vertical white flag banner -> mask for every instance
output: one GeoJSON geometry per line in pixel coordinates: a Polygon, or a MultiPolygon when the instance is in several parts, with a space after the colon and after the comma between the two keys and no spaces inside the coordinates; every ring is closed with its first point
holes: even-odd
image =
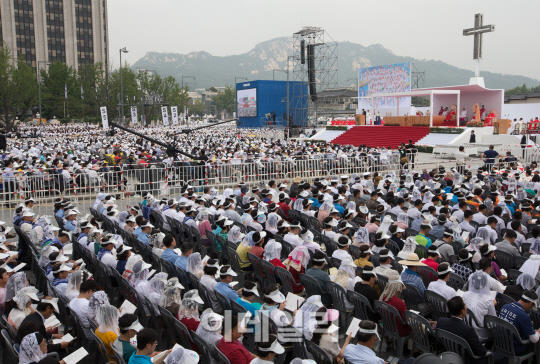
{"type": "Polygon", "coordinates": [[[102,120],[102,124],[104,129],[108,129],[109,127],[108,121],[107,108],[105,107],[100,107],[101,116],[102,120]]]}
{"type": "Polygon", "coordinates": [[[168,111],[166,106],[165,106],[161,107],[161,108],[163,123],[163,125],[169,125],[168,115],[168,111]]]}
{"type": "Polygon", "coordinates": [[[131,109],[131,117],[133,125],[138,123],[137,116],[137,108],[136,106],[132,106],[131,109]]]}
{"type": "Polygon", "coordinates": [[[173,126],[174,125],[178,124],[178,115],[177,106],[172,106],[171,109],[171,114],[173,126]]]}

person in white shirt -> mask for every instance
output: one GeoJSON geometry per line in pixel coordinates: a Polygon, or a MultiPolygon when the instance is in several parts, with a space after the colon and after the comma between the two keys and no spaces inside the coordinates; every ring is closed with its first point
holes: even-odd
{"type": "Polygon", "coordinates": [[[169,225],[167,217],[174,219],[177,218],[178,213],[176,212],[176,208],[178,204],[178,203],[175,199],[171,199],[169,200],[168,200],[167,204],[169,208],[165,211],[162,213],[163,217],[163,229],[169,231],[173,230],[171,229],[173,228],[169,225]]]}
{"type": "Polygon", "coordinates": [[[116,245],[120,244],[113,239],[109,239],[108,241],[102,241],[100,249],[97,256],[100,261],[112,269],[116,269],[117,264],[117,260],[113,251],[116,245]]]}
{"type": "Polygon", "coordinates": [[[95,280],[87,280],[82,282],[80,288],[80,293],[77,298],[73,299],[69,304],[70,309],[76,314],[80,320],[83,327],[84,333],[88,340],[93,340],[92,332],[88,322],[88,306],[90,297],[98,290],[98,286],[95,280]]]}
{"type": "Polygon", "coordinates": [[[473,212],[469,210],[468,210],[464,212],[464,220],[458,225],[462,228],[461,229],[468,231],[472,234],[476,233],[476,228],[470,224],[470,220],[471,222],[473,218],[473,212]]]}
{"type": "Polygon", "coordinates": [[[482,225],[487,223],[487,219],[488,219],[485,215],[487,212],[487,206],[483,204],[480,204],[478,208],[478,212],[474,214],[473,215],[473,220],[479,224],[481,224],[482,225]]]}
{"type": "Polygon", "coordinates": [[[412,217],[414,220],[422,218],[422,212],[421,214],[422,205],[423,205],[421,200],[419,199],[414,202],[414,207],[409,209],[407,212],[407,216],[412,217]]]}
{"type": "Polygon", "coordinates": [[[440,263],[437,270],[438,277],[438,281],[432,281],[428,286],[427,290],[432,291],[444,297],[447,301],[456,296],[456,291],[451,287],[447,285],[448,280],[449,281],[451,273],[454,272],[450,267],[448,263],[440,263]]]}
{"type": "Polygon", "coordinates": [[[458,210],[457,210],[451,215],[456,217],[458,222],[459,223],[463,222],[464,217],[464,213],[467,209],[468,208],[466,202],[464,201],[460,201],[458,210]]]}
{"type": "MultiPolygon", "coordinates": [[[[495,308],[495,303],[490,293],[490,285],[488,279],[489,275],[481,271],[477,271],[469,277],[469,290],[463,294],[463,299],[468,309],[472,311],[477,318],[482,318],[487,315],[497,316],[495,308]]],[[[483,319],[478,319],[479,326],[483,328],[483,319]]],[[[475,323],[473,320],[473,327],[478,328],[475,323]]]]}
{"type": "Polygon", "coordinates": [[[336,233],[331,229],[339,224],[338,223],[333,217],[326,217],[323,222],[324,226],[324,230],[322,231],[322,235],[326,236],[331,239],[335,238],[336,233]]]}
{"type": "Polygon", "coordinates": [[[339,259],[342,261],[346,258],[348,257],[352,260],[354,261],[349,253],[349,241],[346,237],[342,236],[343,237],[340,237],[337,243],[338,249],[333,252],[332,257],[339,259]]]}
{"type": "Polygon", "coordinates": [[[460,145],[458,152],[454,152],[454,156],[456,159],[456,163],[457,171],[461,174],[463,174],[465,169],[465,162],[468,157],[468,156],[464,151],[464,147],[460,145]]]}
{"type": "Polygon", "coordinates": [[[286,241],[290,243],[293,247],[294,248],[298,246],[302,246],[304,242],[303,241],[299,236],[299,234],[302,229],[300,222],[296,221],[290,224],[289,232],[284,236],[284,241],[286,241]]]}

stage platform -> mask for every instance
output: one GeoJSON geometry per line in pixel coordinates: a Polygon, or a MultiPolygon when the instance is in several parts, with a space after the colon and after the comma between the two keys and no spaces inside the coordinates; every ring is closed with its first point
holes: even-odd
{"type": "Polygon", "coordinates": [[[330,142],[334,144],[349,145],[359,146],[360,145],[366,145],[370,147],[377,147],[396,148],[402,143],[408,144],[410,138],[415,143],[422,138],[429,134],[429,127],[386,126],[349,126],[349,130],[330,142]]]}

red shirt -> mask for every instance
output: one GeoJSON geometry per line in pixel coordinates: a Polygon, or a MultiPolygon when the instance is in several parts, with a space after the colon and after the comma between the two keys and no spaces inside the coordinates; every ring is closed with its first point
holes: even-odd
{"type": "MultiPolygon", "coordinates": [[[[404,313],[407,309],[405,304],[404,301],[396,296],[395,296],[390,299],[391,300],[385,301],[385,302],[394,307],[398,311],[400,315],[402,320],[404,320],[404,313]]],[[[412,333],[412,328],[407,325],[403,325],[396,317],[396,324],[399,334],[399,335],[403,337],[408,335],[412,333]]]]}
{"type": "Polygon", "coordinates": [[[285,265],[282,263],[280,259],[276,258],[275,259],[268,261],[271,263],[276,267],[280,267],[284,269],[287,269],[285,265]]]}
{"type": "Polygon", "coordinates": [[[279,202],[277,205],[283,212],[285,216],[286,220],[289,220],[288,212],[290,209],[290,208],[287,204],[283,202],[279,202]]]}
{"type": "Polygon", "coordinates": [[[431,259],[425,259],[421,261],[421,262],[432,268],[437,272],[437,270],[439,265],[440,264],[435,261],[431,259]]]}
{"type": "Polygon", "coordinates": [[[256,246],[251,247],[250,252],[250,253],[255,255],[261,259],[263,259],[264,249],[264,248],[254,245],[256,246]]]}
{"type": "Polygon", "coordinates": [[[293,292],[294,294],[298,294],[302,292],[304,290],[304,286],[300,284],[300,280],[299,275],[305,273],[305,270],[303,266],[301,266],[301,270],[299,271],[298,271],[293,268],[289,266],[288,270],[291,274],[294,280],[297,284],[298,285],[293,284],[293,292]]]}
{"type": "MultiPolygon", "coordinates": [[[[186,328],[190,331],[196,332],[197,329],[200,323],[200,321],[198,321],[192,318],[185,318],[185,317],[180,320],[179,321],[186,326],[186,328]]],[[[192,345],[191,350],[195,351],[199,354],[199,350],[196,344],[192,342],[192,345]]]]}
{"type": "Polygon", "coordinates": [[[251,362],[253,358],[247,349],[238,341],[231,342],[229,341],[225,341],[225,338],[222,338],[218,343],[217,347],[229,360],[231,364],[247,364],[251,362]]]}

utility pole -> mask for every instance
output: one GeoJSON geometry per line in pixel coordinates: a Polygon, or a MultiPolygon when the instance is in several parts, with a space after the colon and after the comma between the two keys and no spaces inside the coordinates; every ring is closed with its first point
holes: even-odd
{"type": "Polygon", "coordinates": [[[40,69],[39,67],[40,63],[44,63],[47,65],[45,66],[50,65],[50,63],[46,61],[38,61],[38,65],[37,70],[38,75],[37,80],[38,78],[39,97],[39,106],[40,124],[41,122],[42,107],[41,102],[41,92],[40,73],[40,69]]]}
{"type": "Polygon", "coordinates": [[[128,53],[129,51],[128,52],[125,46],[124,48],[123,48],[119,50],[120,56],[120,68],[121,88],[121,113],[119,116],[123,122],[123,106],[124,102],[123,95],[123,80],[122,73],[123,75],[122,68],[123,68],[122,63],[122,53],[128,53]]]}

